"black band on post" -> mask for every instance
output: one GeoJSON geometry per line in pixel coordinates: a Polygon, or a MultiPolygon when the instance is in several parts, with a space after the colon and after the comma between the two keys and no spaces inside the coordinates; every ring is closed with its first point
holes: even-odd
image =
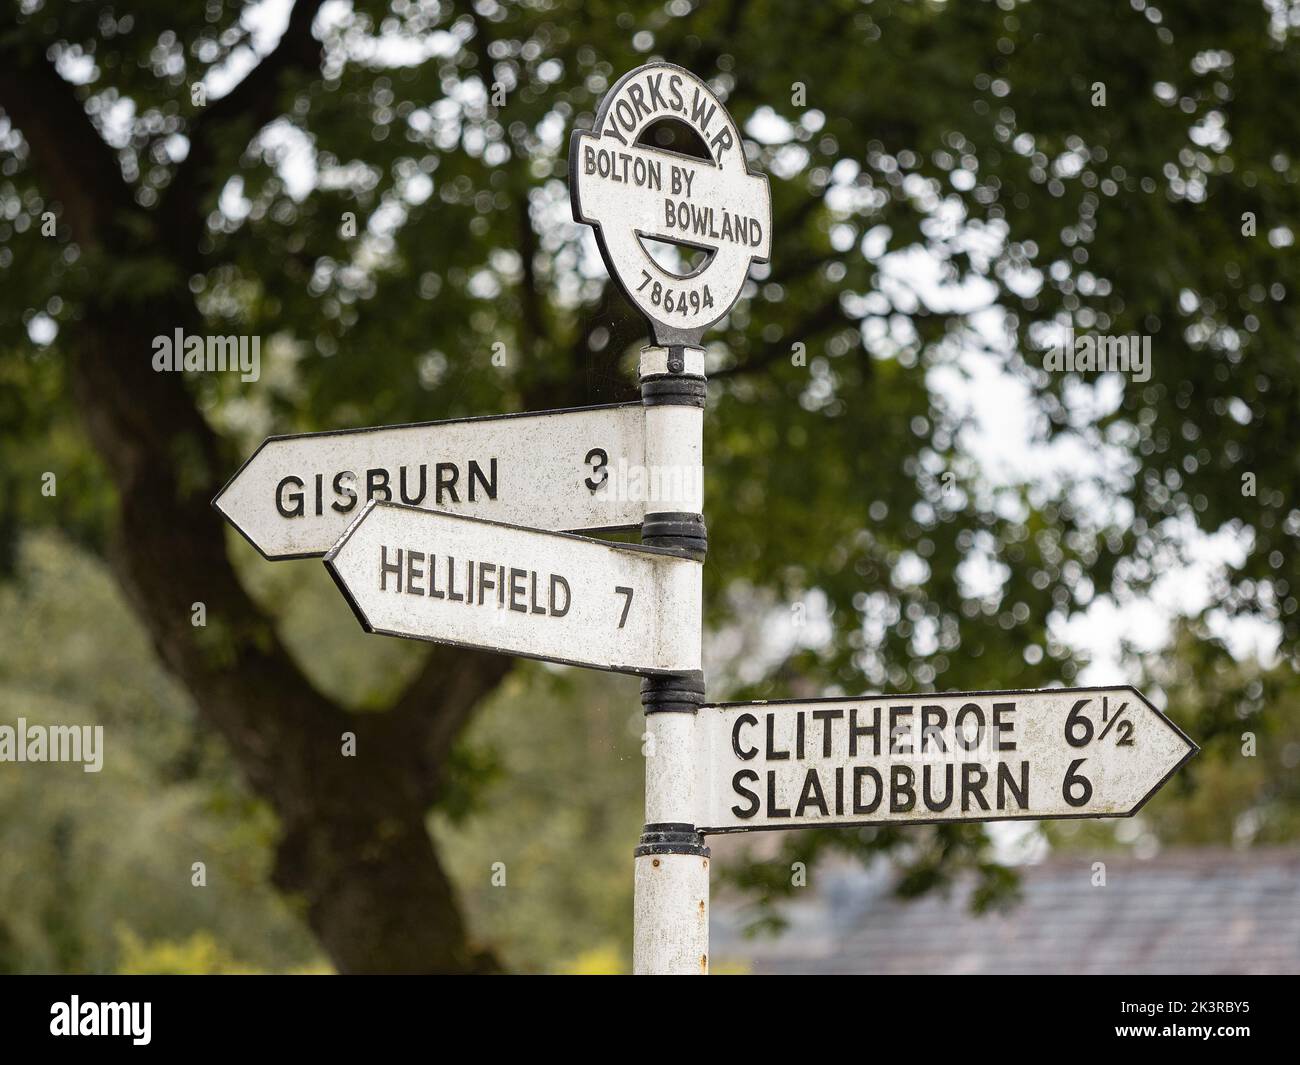
{"type": "Polygon", "coordinates": [[[641,700],[645,713],[667,712],[694,713],[705,701],[705,679],[702,671],[693,671],[689,673],[647,676],[642,679],[641,700]]]}
{"type": "Polygon", "coordinates": [[[683,823],[659,823],[645,825],[637,847],[634,852],[636,857],[651,855],[680,854],[694,855],[708,858],[710,854],[709,848],[705,845],[703,836],[697,832],[694,825],[683,823]]]}
{"type": "Polygon", "coordinates": [[[648,376],[641,380],[642,401],[646,406],[667,405],[675,404],[704,408],[707,392],[705,378],[669,374],[648,376]]]}
{"type": "Polygon", "coordinates": [[[646,514],[642,526],[642,543],[652,546],[674,548],[684,551],[691,557],[703,562],[707,552],[707,531],[702,515],[686,512],[660,512],[646,514]]]}

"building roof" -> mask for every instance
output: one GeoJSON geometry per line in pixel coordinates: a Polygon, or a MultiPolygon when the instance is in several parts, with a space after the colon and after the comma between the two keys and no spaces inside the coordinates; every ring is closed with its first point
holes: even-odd
{"type": "Polygon", "coordinates": [[[712,955],[719,964],[738,963],[755,973],[802,974],[1119,974],[1300,973],[1300,849],[1279,848],[1236,851],[1221,849],[1172,850],[1146,860],[1128,856],[1062,855],[1022,869],[1022,900],[1008,912],[976,916],[969,911],[970,880],[943,896],[935,893],[911,902],[893,897],[889,877],[848,863],[808,870],[808,887],[781,910],[790,925],[779,937],[744,938],[743,925],[753,914],[734,903],[719,898],[714,906],[712,955]],[[1093,862],[1105,861],[1105,886],[1093,886],[1093,862]]]}

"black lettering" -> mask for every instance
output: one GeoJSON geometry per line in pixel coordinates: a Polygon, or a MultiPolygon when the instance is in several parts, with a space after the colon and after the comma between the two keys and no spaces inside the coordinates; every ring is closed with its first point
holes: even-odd
{"type": "Polygon", "coordinates": [[[780,808],[776,803],[776,773],[770,769],[766,774],[767,782],[767,815],[772,818],[790,818],[790,810],[786,808],[780,808]]]}
{"type": "Polygon", "coordinates": [[[401,548],[396,550],[396,562],[392,563],[388,562],[388,549],[386,545],[381,545],[381,563],[380,567],[381,591],[386,591],[386,578],[390,573],[396,577],[396,591],[400,593],[402,589],[402,563],[403,553],[401,548]]]}
{"type": "Polygon", "coordinates": [[[942,811],[947,809],[951,804],[953,797],[953,763],[947,763],[942,766],[944,771],[945,785],[945,790],[941,799],[932,796],[931,780],[933,771],[940,767],[930,764],[925,764],[922,769],[923,785],[922,791],[925,808],[931,811],[942,811]]]}
{"type": "Polygon", "coordinates": [[[422,579],[424,575],[422,565],[417,566],[417,561],[422,564],[425,557],[423,552],[408,550],[406,554],[406,593],[413,595],[424,595],[425,593],[422,587],[417,586],[417,581],[422,579]]]}
{"type": "Polygon", "coordinates": [[[716,110],[715,105],[711,104],[701,91],[697,87],[692,107],[691,118],[692,124],[696,126],[701,133],[707,132],[712,117],[716,110]]]}
{"type": "Polygon", "coordinates": [[[452,463],[440,463],[436,464],[435,471],[436,477],[435,500],[438,505],[442,504],[444,490],[450,497],[452,502],[460,502],[459,498],[455,488],[459,474],[457,466],[452,463]]]}
{"type": "Polygon", "coordinates": [[[495,500],[497,496],[497,460],[495,456],[489,460],[489,477],[484,477],[482,469],[478,462],[471,460],[468,465],[469,482],[468,495],[470,502],[476,501],[477,495],[477,488],[481,486],[485,492],[488,499],[495,500]]]}
{"type": "Polygon", "coordinates": [[[336,495],[347,499],[347,503],[342,505],[337,500],[331,504],[331,508],[339,513],[347,513],[355,507],[357,500],[357,493],[350,487],[343,484],[343,478],[348,477],[355,481],[355,474],[351,471],[341,471],[335,475],[331,486],[336,495]]]}
{"type": "Polygon", "coordinates": [[[915,774],[910,766],[896,764],[890,767],[890,804],[889,808],[891,812],[909,812],[914,809],[916,800],[914,788],[915,774]]]}
{"type": "Polygon", "coordinates": [[[879,806],[883,792],[883,786],[881,778],[877,770],[869,766],[854,766],[853,771],[853,814],[858,815],[867,815],[873,813],[879,806]],[[874,782],[875,787],[874,796],[870,803],[863,803],[862,798],[862,781],[869,778],[874,782]]]}
{"type": "Polygon", "coordinates": [[[391,492],[389,486],[389,474],[386,469],[378,468],[367,470],[367,499],[374,499],[382,492],[382,501],[391,501],[391,492]]]}
{"type": "Polygon", "coordinates": [[[815,769],[810,768],[807,772],[795,815],[801,817],[809,804],[815,803],[823,816],[827,816],[829,812],[817,772],[815,769]]]}
{"type": "Polygon", "coordinates": [[[527,607],[524,601],[527,592],[524,581],[528,571],[512,567],[509,571],[509,609],[516,612],[527,613],[527,607]]]}
{"type": "Polygon", "coordinates": [[[934,705],[922,705],[921,710],[922,744],[922,753],[929,751],[932,739],[936,745],[936,749],[942,753],[946,753],[947,749],[942,730],[947,726],[947,716],[946,711],[942,706],[934,705]]]}
{"type": "Polygon", "coordinates": [[[454,576],[455,562],[453,557],[447,555],[447,574],[448,578],[447,597],[449,601],[464,601],[464,596],[456,592],[454,576]]]}
{"type": "Polygon", "coordinates": [[[672,109],[680,112],[685,110],[684,100],[680,90],[682,79],[679,75],[669,75],[669,91],[672,109]]]}
{"type": "Polygon", "coordinates": [[[293,476],[287,476],[279,482],[276,491],[276,504],[277,510],[282,517],[287,518],[299,517],[304,515],[304,498],[302,494],[304,483],[301,479],[293,476]],[[286,486],[292,484],[296,490],[288,495],[293,505],[287,509],[284,503],[284,490],[286,486]]]}
{"type": "Polygon", "coordinates": [[[981,742],[983,732],[985,725],[985,718],[981,707],[974,703],[967,703],[960,708],[954,720],[954,737],[957,744],[965,750],[970,751],[977,749],[981,742]],[[969,738],[966,733],[964,720],[973,714],[976,720],[976,733],[973,739],[969,738]]]}
{"type": "Polygon", "coordinates": [[[843,718],[844,712],[842,708],[824,710],[817,710],[813,712],[814,719],[820,721],[822,725],[822,756],[829,759],[832,754],[832,746],[833,732],[829,722],[843,718]]]}
{"type": "Polygon", "coordinates": [[[1020,774],[1019,787],[1012,773],[1011,767],[1006,763],[999,763],[997,769],[997,810],[1009,809],[1006,803],[1006,792],[1010,791],[1015,800],[1017,809],[1024,810],[1028,808],[1029,800],[1029,761],[1023,761],[1019,764],[1020,774]]]}
{"type": "Polygon", "coordinates": [[[910,725],[899,726],[899,718],[911,718],[913,710],[912,705],[902,705],[889,707],[889,723],[890,737],[889,748],[890,754],[913,754],[912,729],[910,725]]]}
{"type": "Polygon", "coordinates": [[[1003,722],[1002,713],[1014,713],[1016,708],[1014,702],[992,703],[992,724],[995,731],[999,734],[997,738],[996,750],[1000,752],[1017,750],[1014,739],[1003,741],[1001,734],[1005,732],[1014,734],[1014,722],[1003,722]]]}
{"type": "Polygon", "coordinates": [[[552,574],[550,581],[549,610],[551,617],[562,617],[566,615],[569,609],[571,598],[570,586],[565,578],[557,574],[552,574]],[[563,589],[564,599],[562,608],[557,605],[557,589],[563,589]]]}
{"type": "Polygon", "coordinates": [[[627,100],[619,99],[614,106],[614,114],[618,121],[630,135],[635,128],[636,122],[636,114],[632,106],[627,100]]]}
{"type": "Polygon", "coordinates": [[[736,720],[732,732],[732,743],[733,751],[737,757],[743,760],[750,760],[758,754],[757,747],[750,747],[747,751],[741,748],[740,732],[741,727],[747,725],[752,726],[757,724],[757,720],[752,714],[742,713],[736,720]]]}
{"type": "Polygon", "coordinates": [[[880,757],[880,707],[874,707],[871,711],[873,723],[869,726],[860,726],[857,721],[858,707],[851,707],[850,714],[849,749],[850,757],[857,757],[858,751],[858,738],[870,736],[872,740],[872,757],[880,757]]]}
{"type": "Polygon", "coordinates": [[[668,106],[660,87],[664,76],[662,73],[657,75],[647,75],[646,84],[650,94],[651,105],[655,111],[666,110],[668,106]]]}
{"type": "Polygon", "coordinates": [[[768,760],[788,760],[790,756],[790,751],[776,751],[774,733],[775,715],[769,712],[766,716],[766,756],[768,760]]]}
{"type": "Polygon", "coordinates": [[[758,795],[748,789],[743,785],[757,783],[759,778],[758,774],[751,770],[740,770],[734,774],[732,784],[734,792],[749,803],[748,807],[733,806],[730,811],[739,818],[750,818],[760,809],[760,801],[758,795]]]}
{"type": "Polygon", "coordinates": [[[419,464],[419,494],[413,498],[408,497],[407,486],[407,467],[403,465],[399,472],[399,493],[402,502],[409,505],[418,505],[423,501],[427,488],[427,467],[423,464],[419,464]]]}
{"type": "Polygon", "coordinates": [[[988,811],[989,807],[982,790],[986,784],[988,778],[987,771],[977,763],[962,763],[962,812],[972,810],[971,799],[975,800],[981,810],[988,811]]]}
{"type": "Polygon", "coordinates": [[[643,88],[637,84],[631,84],[628,89],[628,94],[636,110],[638,117],[643,114],[648,115],[652,113],[650,108],[645,104],[643,88]]]}

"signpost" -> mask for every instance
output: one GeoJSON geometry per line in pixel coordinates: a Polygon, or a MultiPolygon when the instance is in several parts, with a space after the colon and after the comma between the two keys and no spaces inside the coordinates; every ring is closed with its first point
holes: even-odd
{"type": "MultiPolygon", "coordinates": [[[[643,349],[641,363],[642,399],[647,408],[647,463],[674,467],[701,460],[705,354],[700,345],[707,329],[726,315],[740,295],[752,263],[768,261],[771,238],[771,198],[766,178],[749,171],[740,134],[722,102],[704,80],[680,67],[656,61],[627,73],[602,99],[591,131],[575,130],[569,146],[570,187],[574,219],[595,226],[597,243],[611,276],[647,322],[655,345],[643,349]],[[672,270],[653,255],[650,242],[670,243],[703,255],[698,265],[672,270]],[[662,150],[646,142],[667,123],[695,145],[697,156],[662,150]]],[[[646,716],[646,821],[635,856],[633,969],[639,973],[708,973],[708,850],[695,824],[696,711],[705,698],[702,672],[643,681],[642,701],[646,716]]],[[[642,541],[689,550],[702,560],[708,544],[698,498],[647,516],[642,528],[642,541]]]]}
{"type": "Polygon", "coordinates": [[[214,505],[268,560],[323,556],[372,498],[555,530],[609,530],[639,526],[644,517],[651,486],[630,485],[628,472],[642,469],[645,461],[645,411],[639,403],[273,437],[263,442],[214,499],[214,505]]]}
{"type": "Polygon", "coordinates": [[[701,830],[709,833],[839,825],[1126,816],[1135,813],[1198,747],[1132,687],[878,696],[714,705],[701,709],[698,762],[701,830]]]}
{"type": "Polygon", "coordinates": [[[224,487],[213,503],[267,559],[321,556],[367,631],[641,675],[646,724],[645,824],[635,854],[634,972],[708,973],[709,856],[703,834],[794,827],[1129,815],[1135,812],[1198,748],[1136,690],[1128,687],[880,696],[706,706],[701,659],[701,572],[708,545],[702,510],[705,331],[732,309],[754,264],[770,255],[772,220],[768,181],[748,168],[739,131],[709,84],[680,67],[656,61],[624,75],[601,101],[592,130],[573,133],[569,160],[573,218],[592,225],[609,274],[647,321],[654,343],[640,352],[642,403],[269,438],[224,487]],[[638,527],[644,547],[611,544],[560,531],[638,527]],[[693,269],[670,270],[650,249],[663,241],[704,255],[693,269]],[[685,128],[698,154],[671,152],[649,143],[667,122],[685,128]]]}
{"type": "Polygon", "coordinates": [[[372,500],[324,560],[367,632],[446,643],[600,669],[646,674],[675,673],[700,668],[700,564],[668,549],[617,545],[570,534],[543,531],[372,500]]]}
{"type": "Polygon", "coordinates": [[[768,261],[771,241],[771,201],[767,178],[749,171],[740,134],[723,104],[704,80],[681,67],[661,62],[640,67],[621,78],[602,99],[592,131],[575,131],[571,139],[569,161],[573,218],[596,227],[598,243],[611,276],[647,320],[656,343],[698,345],[707,329],[726,314],[739,296],[751,263],[768,261]],[[662,150],[642,143],[650,131],[666,120],[687,127],[707,159],[662,150]],[[682,273],[667,270],[651,253],[646,241],[667,242],[704,252],[705,260],[696,269],[682,273]]]}

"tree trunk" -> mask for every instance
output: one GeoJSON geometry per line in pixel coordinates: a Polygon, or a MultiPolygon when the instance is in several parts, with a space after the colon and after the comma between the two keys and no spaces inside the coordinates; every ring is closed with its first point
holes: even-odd
{"type": "Polygon", "coordinates": [[[47,192],[63,202],[63,221],[81,247],[78,321],[68,323],[59,346],[69,352],[69,376],[83,422],[118,491],[120,520],[109,557],[115,576],[144,624],[163,663],[191,693],[201,714],[224,736],[250,786],[279,816],[283,832],[274,872],[275,883],[303,899],[307,919],[337,968],[346,972],[484,971],[494,962],[471,948],[462,918],[425,826],[425,813],[437,796],[448,753],[468,714],[510,669],[510,659],[476,653],[431,651],[422,673],[388,713],[351,715],[316,689],[281,644],[272,622],[245,593],[227,557],[224,525],[209,501],[233,468],[177,372],[154,372],[152,337],[181,328],[193,336],[206,333],[185,280],[204,267],[205,199],[221,182],[214,168],[216,132],[232,122],[257,129],[278,115],[284,75],[312,76],[319,71],[320,46],[310,32],[320,0],[299,0],[279,45],[237,87],[188,125],[191,150],[157,209],[141,209],[121,175],[116,154],[95,130],[73,87],[56,72],[43,53],[12,37],[0,42],[0,103],[22,134],[47,192]],[[139,276],[156,276],[163,262],[174,280],[154,292],[110,292],[97,265],[128,259],[150,267],[139,276]],[[193,604],[205,604],[206,626],[191,626],[193,604]],[[343,733],[356,734],[356,756],[343,755],[343,733]]]}
{"type": "Polygon", "coordinates": [[[73,388],[91,441],[107,464],[120,494],[121,525],[110,556],[115,573],[143,621],[163,662],[189,688],[202,714],[224,735],[250,785],[280,816],[283,832],[274,873],[276,885],[303,898],[307,919],[335,965],[344,972],[472,972],[493,968],[491,957],[475,952],[424,823],[427,807],[436,792],[438,765],[420,739],[422,731],[438,731],[435,715],[457,723],[508,668],[508,662],[487,662],[475,655],[438,658],[443,684],[460,705],[412,708],[412,713],[350,715],[316,690],[286,652],[269,621],[246,595],[227,557],[223,526],[208,502],[222,479],[216,440],[176,374],[153,371],[151,333],[181,327],[199,333],[179,298],[175,306],[96,308],[74,338],[73,388]],[[191,625],[193,603],[205,603],[207,626],[191,625]],[[343,733],[356,734],[356,757],[343,756],[343,733]]]}

